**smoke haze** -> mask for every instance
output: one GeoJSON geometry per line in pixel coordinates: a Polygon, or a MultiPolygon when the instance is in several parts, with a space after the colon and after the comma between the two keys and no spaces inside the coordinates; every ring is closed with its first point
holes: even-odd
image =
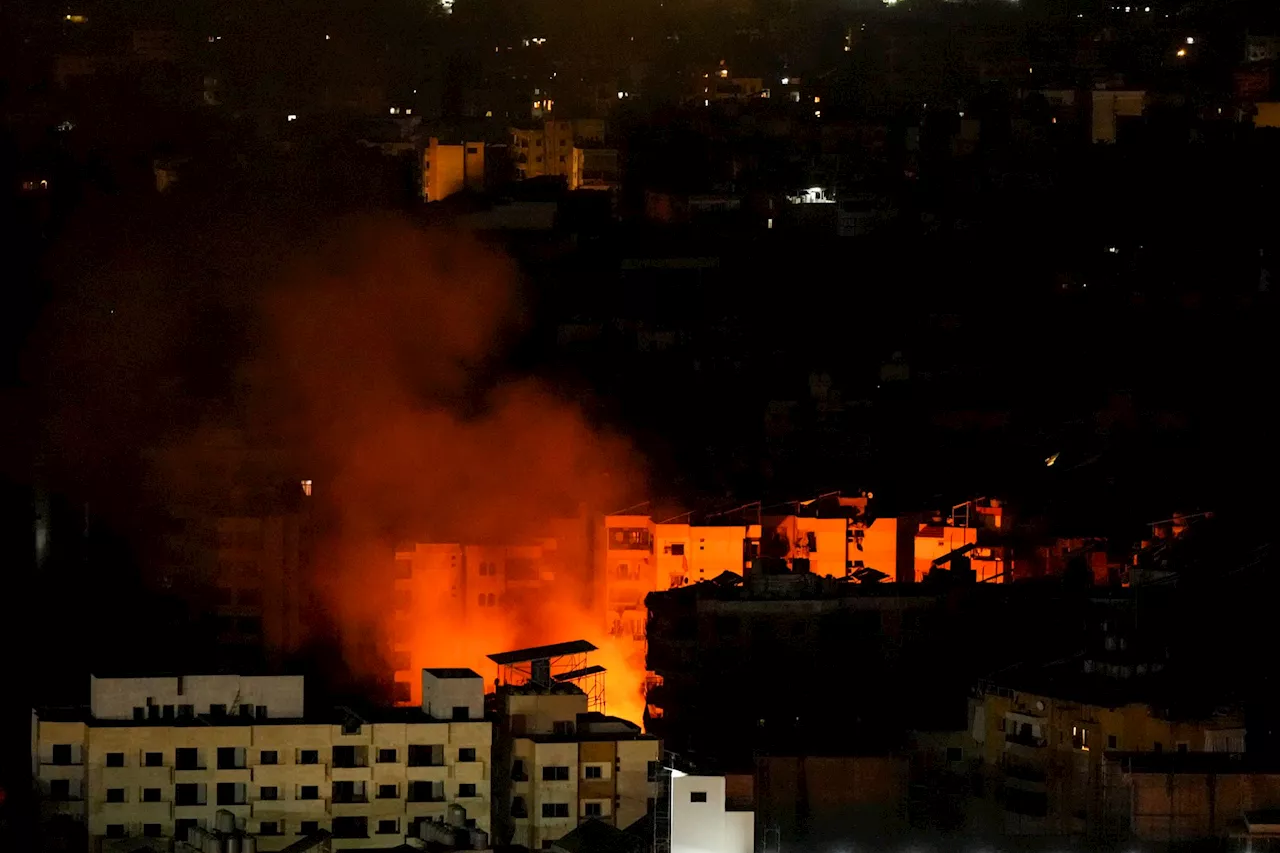
{"type": "MultiPolygon", "coordinates": [[[[196,413],[151,457],[159,466],[149,491],[170,500],[210,486],[193,473],[214,437],[230,428],[276,451],[251,477],[285,470],[314,482],[314,505],[328,537],[320,540],[307,584],[339,628],[345,664],[361,679],[390,676],[389,649],[395,615],[393,548],[417,541],[512,546],[554,536],[551,521],[619,508],[643,482],[626,441],[591,427],[574,401],[559,398],[534,379],[501,379],[502,358],[524,323],[516,270],[510,262],[461,234],[423,231],[397,219],[364,217],[328,231],[277,257],[256,249],[266,287],[238,281],[229,293],[180,292],[165,300],[157,287],[120,288],[117,310],[142,310],[141,292],[158,298],[136,335],[98,318],[105,330],[82,327],[59,347],[63,364],[87,359],[104,347],[115,354],[83,380],[64,440],[142,418],[139,410],[196,413]],[[228,405],[192,400],[178,354],[192,346],[183,336],[212,336],[226,361],[228,405]],[[199,328],[201,317],[236,317],[215,330],[199,328]],[[151,375],[167,381],[130,389],[146,403],[132,399],[129,385],[151,375]]],[[[413,641],[421,658],[436,666],[471,666],[491,679],[493,667],[483,655],[512,648],[586,637],[604,648],[601,662],[610,667],[610,711],[640,719],[643,662],[626,661],[607,649],[603,606],[595,606],[590,552],[584,539],[557,548],[555,582],[526,599],[514,594],[485,616],[463,616],[444,598],[417,597],[412,604],[413,641]]]]}

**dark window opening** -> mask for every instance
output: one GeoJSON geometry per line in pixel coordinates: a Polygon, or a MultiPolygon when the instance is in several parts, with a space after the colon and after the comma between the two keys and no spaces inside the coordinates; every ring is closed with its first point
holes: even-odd
{"type": "Polygon", "coordinates": [[[161,788],[144,788],[142,792],[142,802],[161,802],[161,788]]]}
{"type": "Polygon", "coordinates": [[[603,813],[603,808],[601,803],[597,802],[588,802],[584,804],[584,816],[589,817],[602,817],[603,813]]]}
{"type": "Polygon", "coordinates": [[[463,798],[476,797],[476,785],[472,783],[463,783],[459,785],[458,797],[463,798]]]}
{"type": "Polygon", "coordinates": [[[299,835],[311,835],[317,833],[319,830],[319,825],[318,821],[302,821],[299,826],[299,835]]]}
{"type": "Polygon", "coordinates": [[[541,808],[542,818],[565,818],[569,817],[569,803],[543,803],[541,808]]]}
{"type": "Polygon", "coordinates": [[[72,765],[72,748],[70,744],[55,744],[52,749],[52,763],[55,765],[72,765]]]}
{"type": "Polygon", "coordinates": [[[542,768],[542,781],[569,781],[569,766],[546,766],[542,768]]]}
{"type": "Polygon", "coordinates": [[[260,764],[265,765],[274,765],[278,764],[278,753],[274,750],[264,750],[260,752],[260,764]]]}
{"type": "Polygon", "coordinates": [[[175,752],[175,769],[180,770],[191,770],[200,769],[199,762],[198,750],[194,748],[178,748],[175,752]]]}
{"type": "Polygon", "coordinates": [[[259,835],[266,836],[275,836],[281,834],[279,822],[273,821],[261,821],[259,825],[259,835]]]}
{"type": "Polygon", "coordinates": [[[111,752],[106,754],[105,766],[110,767],[124,767],[124,753],[120,752],[111,752]]]}
{"type": "Polygon", "coordinates": [[[458,762],[472,762],[476,761],[476,752],[475,748],[460,748],[458,751],[458,762]]]}
{"type": "Polygon", "coordinates": [[[108,824],[106,827],[106,837],[111,838],[121,838],[125,837],[125,828],[123,824],[108,824]]]}
{"type": "Polygon", "coordinates": [[[707,803],[707,792],[703,791],[694,791],[690,793],[690,802],[697,803],[707,803]]]}
{"type": "Polygon", "coordinates": [[[398,820],[394,819],[382,819],[377,822],[377,834],[396,834],[398,831],[398,820]]]}
{"type": "Polygon", "coordinates": [[[160,823],[147,823],[143,825],[143,835],[146,837],[160,837],[162,833],[162,828],[160,823]]]}
{"type": "Polygon", "coordinates": [[[379,784],[377,792],[377,797],[381,799],[392,799],[397,798],[398,795],[397,784],[379,784]]]}
{"type": "Polygon", "coordinates": [[[278,799],[278,788],[275,786],[262,786],[259,790],[259,800],[266,801],[274,801],[278,799]]]}
{"type": "Polygon", "coordinates": [[[158,767],[163,766],[163,753],[159,752],[146,752],[144,755],[144,765],[150,767],[158,767]]]}
{"type": "Polygon", "coordinates": [[[589,765],[584,768],[584,778],[590,780],[598,780],[603,778],[603,767],[596,765],[589,765]]]}
{"type": "Polygon", "coordinates": [[[382,748],[377,750],[377,763],[395,763],[397,759],[397,749],[382,748]]]}
{"type": "Polygon", "coordinates": [[[304,800],[315,800],[319,799],[319,790],[318,786],[312,785],[300,786],[299,799],[304,800]]]}
{"type": "Polygon", "coordinates": [[[308,765],[318,764],[318,750],[301,750],[299,754],[299,764],[308,765]]]}

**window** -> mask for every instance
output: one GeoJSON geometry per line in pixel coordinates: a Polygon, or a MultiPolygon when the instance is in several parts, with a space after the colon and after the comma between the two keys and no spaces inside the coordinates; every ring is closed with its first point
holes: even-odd
{"type": "Polygon", "coordinates": [[[300,750],[298,764],[311,765],[318,764],[318,750],[300,750]]]}
{"type": "Polygon", "coordinates": [[[474,748],[460,748],[458,751],[458,762],[474,762],[476,759],[476,752],[474,748]]]}
{"type": "Polygon", "coordinates": [[[513,781],[528,781],[528,774],[523,759],[514,759],[512,766],[511,777],[513,781]]]}
{"type": "Polygon", "coordinates": [[[524,797],[516,796],[512,798],[511,811],[511,815],[515,818],[528,818],[527,806],[524,797]]]}
{"type": "Polygon", "coordinates": [[[542,803],[542,818],[565,818],[569,817],[569,803],[542,803]]]}
{"type": "Polygon", "coordinates": [[[142,802],[161,802],[161,788],[144,788],[142,791],[142,802]]]}
{"type": "Polygon", "coordinates": [[[120,752],[111,752],[106,754],[105,761],[105,765],[108,767],[124,767],[124,753],[120,752]]]}
{"type": "Polygon", "coordinates": [[[280,835],[280,824],[276,821],[261,821],[259,825],[259,835],[266,836],[273,836],[280,835]]]}
{"type": "Polygon", "coordinates": [[[319,825],[318,821],[301,821],[299,827],[299,835],[309,835],[317,833],[319,830],[319,825]]]}
{"type": "Polygon", "coordinates": [[[106,801],[109,803],[121,803],[125,802],[125,788],[109,788],[106,792],[106,801]]]}
{"type": "Polygon", "coordinates": [[[364,766],[363,756],[359,754],[354,746],[336,746],[332,748],[332,766],[339,768],[351,768],[364,766]]]}
{"type": "Polygon", "coordinates": [[[599,765],[588,765],[584,767],[584,779],[593,780],[598,780],[603,778],[603,768],[599,765]]]}
{"type": "Polygon", "coordinates": [[[603,817],[603,810],[602,803],[598,802],[585,802],[583,814],[587,817],[603,817]]]}
{"type": "Polygon", "coordinates": [[[1189,746],[1188,742],[1178,742],[1176,745],[1177,752],[1181,754],[1189,752],[1189,746]]]}
{"type": "Polygon", "coordinates": [[[542,768],[542,781],[569,781],[569,766],[546,766],[542,768]]]}
{"type": "Polygon", "coordinates": [[[259,763],[262,765],[274,765],[278,764],[278,753],[274,750],[264,750],[260,752],[260,759],[259,763]]]}
{"type": "Polygon", "coordinates": [[[237,805],[244,804],[246,797],[245,786],[241,783],[227,783],[217,783],[216,790],[216,801],[218,805],[237,805]]]}
{"type": "Polygon", "coordinates": [[[685,553],[685,543],[682,542],[670,543],[669,550],[670,554],[674,556],[683,556],[685,553]]]}
{"type": "Polygon", "coordinates": [[[71,800],[69,779],[55,779],[50,781],[50,798],[55,801],[66,801],[71,800]]]}
{"type": "Polygon", "coordinates": [[[189,830],[199,825],[198,819],[190,818],[180,818],[175,821],[175,831],[174,836],[176,840],[183,841],[187,841],[187,834],[189,830]]]}
{"type": "Polygon", "coordinates": [[[174,803],[178,806],[183,806],[202,805],[203,798],[200,785],[196,783],[180,783],[175,786],[175,796],[174,803]]]}
{"type": "Polygon", "coordinates": [[[443,782],[413,781],[408,783],[408,800],[412,802],[439,802],[444,800],[443,782]]]}
{"type": "Polygon", "coordinates": [[[268,719],[268,706],[264,705],[258,705],[256,708],[256,718],[259,720],[264,720],[268,719]]]}
{"type": "Polygon", "coordinates": [[[377,763],[395,763],[397,759],[397,750],[393,748],[380,748],[377,752],[377,763]]]}
{"type": "Polygon", "coordinates": [[[477,797],[476,785],[472,783],[463,783],[459,785],[458,797],[460,798],[477,797]]]}
{"type": "Polygon", "coordinates": [[[156,767],[163,766],[163,753],[159,752],[146,752],[144,755],[144,765],[150,767],[156,767]]]}
{"type": "Polygon", "coordinates": [[[319,799],[319,786],[311,785],[306,786],[301,786],[299,790],[299,795],[298,799],[305,800],[314,800],[319,799]]]}
{"type": "Polygon", "coordinates": [[[106,837],[111,838],[121,838],[125,837],[125,828],[123,824],[108,824],[106,827],[106,837]]]}
{"type": "Polygon", "coordinates": [[[368,817],[345,816],[343,817],[334,817],[332,823],[332,834],[334,838],[368,838],[368,817]]]}
{"type": "Polygon", "coordinates": [[[243,751],[235,747],[219,747],[217,750],[217,769],[240,769],[244,767],[243,751]]]}
{"type": "Polygon", "coordinates": [[[574,734],[575,725],[573,721],[554,721],[553,728],[555,734],[563,736],[574,734]]]}
{"type": "Polygon", "coordinates": [[[197,749],[193,748],[178,748],[175,752],[175,768],[178,770],[191,770],[200,769],[198,753],[197,749]]]}
{"type": "Polygon", "coordinates": [[[175,716],[175,706],[171,704],[162,706],[162,716],[164,720],[172,721],[175,716]]]}
{"type": "Polygon", "coordinates": [[[377,825],[377,834],[394,834],[398,833],[398,820],[394,819],[380,819],[377,825]]]}
{"type": "Polygon", "coordinates": [[[160,823],[147,823],[143,825],[143,835],[146,837],[160,837],[162,833],[162,828],[160,823]]]}
{"type": "Polygon", "coordinates": [[[227,708],[226,704],[215,703],[210,705],[209,715],[213,717],[222,717],[226,716],[227,708]]]}
{"type": "Polygon", "coordinates": [[[364,782],[338,781],[332,784],[332,801],[336,803],[362,803],[367,801],[364,782]]]}
{"type": "Polygon", "coordinates": [[[55,765],[68,765],[72,764],[72,746],[69,744],[55,744],[52,749],[52,763],[55,765]]]}
{"type": "Polygon", "coordinates": [[[377,798],[382,799],[394,799],[398,797],[398,788],[396,784],[379,784],[377,791],[377,798]]]}
{"type": "Polygon", "coordinates": [[[1117,736],[1113,734],[1107,736],[1107,745],[1108,749],[1117,749],[1118,740],[1117,736]]]}
{"type": "Polygon", "coordinates": [[[259,800],[268,801],[274,801],[278,799],[278,788],[275,786],[262,786],[259,790],[259,800]]]}
{"type": "Polygon", "coordinates": [[[194,717],[194,704],[179,704],[177,707],[177,714],[179,719],[190,719],[194,717]]]}
{"type": "Polygon", "coordinates": [[[565,163],[566,159],[565,155],[560,155],[559,158],[559,162],[561,163],[565,163]]]}
{"type": "Polygon", "coordinates": [[[703,791],[692,791],[690,794],[690,802],[695,803],[707,803],[707,792],[703,791]]]}
{"type": "Polygon", "coordinates": [[[243,719],[252,719],[254,715],[254,705],[249,703],[242,703],[238,708],[239,716],[243,719]]]}
{"type": "Polygon", "coordinates": [[[440,766],[444,764],[443,757],[443,745],[432,745],[410,744],[408,748],[408,766],[440,766]]]}
{"type": "Polygon", "coordinates": [[[144,707],[139,706],[133,706],[133,721],[144,721],[146,716],[144,707]]]}
{"type": "Polygon", "coordinates": [[[466,721],[470,719],[470,710],[469,706],[452,706],[452,721],[466,721]]]}
{"type": "Polygon", "coordinates": [[[963,750],[959,747],[947,747],[947,762],[957,762],[963,760],[963,750]]]}

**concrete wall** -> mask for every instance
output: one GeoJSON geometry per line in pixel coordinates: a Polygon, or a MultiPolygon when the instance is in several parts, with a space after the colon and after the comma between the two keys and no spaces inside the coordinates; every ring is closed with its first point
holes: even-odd
{"type": "Polygon", "coordinates": [[[906,826],[909,770],[907,759],[870,757],[809,757],[800,758],[778,757],[760,758],[757,764],[756,812],[762,826],[778,826],[783,849],[823,848],[833,844],[882,838],[903,831],[906,826]]]}
{"type": "Polygon", "coordinates": [[[256,714],[259,707],[265,706],[270,718],[295,719],[303,717],[303,676],[274,676],[197,675],[191,676],[151,678],[107,678],[91,677],[91,713],[98,720],[134,720],[134,708],[143,708],[145,715],[148,704],[161,707],[171,706],[192,705],[194,714],[208,714],[212,704],[224,705],[228,714],[237,714],[239,706],[252,705],[256,714]]]}
{"type": "Polygon", "coordinates": [[[725,781],[724,777],[680,775],[673,777],[671,788],[671,853],[754,853],[754,815],[750,812],[725,812],[725,781]],[[706,799],[701,802],[695,801],[695,796],[706,799]]]}
{"type": "Polygon", "coordinates": [[[450,676],[440,677],[427,670],[422,670],[423,711],[436,720],[453,720],[455,707],[467,707],[467,720],[482,720],[484,716],[483,702],[484,696],[484,680],[477,674],[467,677],[450,676]]]}

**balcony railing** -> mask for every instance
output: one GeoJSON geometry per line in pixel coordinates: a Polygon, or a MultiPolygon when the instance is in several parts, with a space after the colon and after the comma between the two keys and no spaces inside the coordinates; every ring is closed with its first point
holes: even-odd
{"type": "Polygon", "coordinates": [[[1039,748],[1047,746],[1047,741],[1045,738],[1019,734],[1006,734],[1006,742],[1020,746],[1032,748],[1039,748]]]}

